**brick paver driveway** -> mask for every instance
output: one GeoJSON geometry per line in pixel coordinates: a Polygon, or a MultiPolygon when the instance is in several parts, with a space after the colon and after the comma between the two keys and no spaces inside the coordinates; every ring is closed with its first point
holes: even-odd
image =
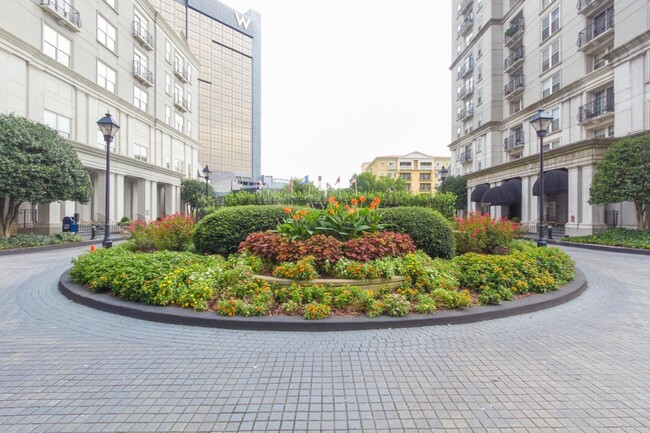
{"type": "Polygon", "coordinates": [[[476,324],[407,329],[324,333],[251,332],[175,326],[121,317],[76,305],[59,294],[56,285],[59,276],[79,250],[65,250],[0,257],[0,432],[95,432],[347,431],[496,432],[650,432],[650,257],[568,249],[587,276],[590,288],[578,299],[546,311],[476,324]]]}

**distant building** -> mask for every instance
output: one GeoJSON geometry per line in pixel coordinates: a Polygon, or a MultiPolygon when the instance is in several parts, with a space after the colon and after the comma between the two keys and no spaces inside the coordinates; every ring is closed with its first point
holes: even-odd
{"type": "Polygon", "coordinates": [[[450,157],[443,157],[431,156],[418,152],[413,152],[408,154],[400,156],[395,155],[389,156],[380,156],[369,162],[362,164],[362,170],[373,174],[378,177],[400,178],[405,181],[407,190],[414,194],[434,194],[438,183],[440,180],[439,171],[444,167],[449,167],[450,161],[450,157]]]}
{"type": "Polygon", "coordinates": [[[145,0],[82,1],[42,0],[38,1],[6,0],[3,5],[0,23],[0,113],[12,112],[51,126],[72,145],[91,178],[95,193],[87,205],[69,202],[45,204],[24,204],[19,211],[19,228],[47,233],[60,232],[62,218],[78,213],[83,221],[103,224],[105,211],[105,143],[96,123],[108,110],[121,128],[112,144],[111,171],[110,219],[117,222],[124,216],[149,220],[180,211],[180,179],[194,176],[200,167],[198,135],[199,106],[191,97],[198,86],[197,73],[199,63],[187,44],[145,0]],[[166,79],[179,74],[174,58],[183,58],[183,79],[176,78],[173,85],[166,79]]]}
{"type": "Polygon", "coordinates": [[[553,183],[551,189],[545,180],[545,217],[561,234],[584,235],[599,231],[614,224],[618,215],[618,225],[636,227],[636,213],[630,203],[593,206],[588,203],[590,186],[597,166],[609,145],[617,138],[647,132],[650,128],[650,34],[648,22],[650,3],[646,0],[613,1],[608,0],[524,0],[507,2],[492,0],[453,0],[452,87],[451,108],[455,114],[451,125],[453,140],[449,145],[452,155],[451,174],[467,176],[469,209],[490,212],[495,216],[516,217],[533,230],[538,221],[539,140],[529,122],[530,117],[542,108],[554,117],[544,142],[545,179],[553,183]],[[485,192],[506,184],[516,193],[497,204],[483,200],[485,192]]]}

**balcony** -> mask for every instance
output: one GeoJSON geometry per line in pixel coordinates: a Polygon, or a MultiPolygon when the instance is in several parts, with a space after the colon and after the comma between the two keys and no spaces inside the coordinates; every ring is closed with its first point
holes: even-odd
{"type": "Polygon", "coordinates": [[[461,79],[464,78],[472,72],[474,68],[474,59],[473,57],[469,57],[467,61],[458,69],[457,75],[457,79],[461,79]]]}
{"type": "Polygon", "coordinates": [[[605,96],[594,100],[589,103],[579,107],[578,122],[583,125],[607,119],[614,115],[614,94],[612,90],[605,96]]]}
{"type": "Polygon", "coordinates": [[[153,73],[150,71],[142,64],[137,60],[133,60],[133,75],[143,84],[148,87],[152,87],[154,83],[153,78],[153,73]]]}
{"type": "Polygon", "coordinates": [[[81,22],[80,13],[70,5],[67,1],[61,0],[42,0],[40,5],[42,9],[55,17],[60,25],[63,25],[75,32],[81,32],[81,22]]]}
{"type": "Polygon", "coordinates": [[[523,15],[521,15],[513,21],[510,26],[505,32],[505,46],[510,47],[515,45],[518,41],[522,39],[523,33],[525,28],[523,15]]]}
{"type": "Polygon", "coordinates": [[[174,64],[174,72],[176,76],[181,82],[188,83],[190,80],[188,71],[184,68],[183,67],[182,63],[175,61],[174,64]]]}
{"type": "Polygon", "coordinates": [[[152,52],[154,48],[154,41],[153,36],[148,33],[146,29],[142,24],[142,23],[138,21],[133,21],[133,35],[140,43],[144,48],[152,52]]]}
{"type": "Polygon", "coordinates": [[[180,111],[185,112],[191,111],[190,108],[188,100],[183,98],[181,94],[176,94],[174,99],[174,103],[175,105],[180,111]]]}
{"type": "Polygon", "coordinates": [[[472,12],[470,14],[466,16],[464,20],[459,26],[457,33],[457,37],[461,37],[465,35],[468,31],[468,30],[472,28],[474,20],[474,16],[472,12]]]}
{"type": "Polygon", "coordinates": [[[523,131],[516,131],[515,133],[509,136],[504,139],[504,150],[507,151],[518,150],[522,148],[525,144],[523,131]]]}
{"type": "Polygon", "coordinates": [[[471,106],[465,108],[457,113],[457,119],[458,121],[466,119],[474,115],[474,108],[475,107],[471,106]]]}
{"type": "Polygon", "coordinates": [[[471,7],[473,0],[464,0],[459,4],[458,9],[457,17],[459,17],[472,8],[471,7]]]}
{"type": "Polygon", "coordinates": [[[461,162],[461,163],[465,164],[469,163],[474,160],[473,159],[473,151],[472,149],[468,149],[461,153],[459,158],[461,162]]]}
{"type": "Polygon", "coordinates": [[[588,16],[592,16],[600,10],[604,9],[605,7],[613,5],[614,0],[578,0],[576,5],[578,13],[588,16]]]}
{"type": "Polygon", "coordinates": [[[523,74],[519,74],[512,80],[504,86],[504,95],[507,99],[515,96],[521,93],[525,87],[525,80],[523,74]]]}
{"type": "Polygon", "coordinates": [[[614,39],[613,30],[615,25],[614,14],[614,9],[613,7],[603,12],[600,16],[595,17],[591,25],[579,33],[577,43],[579,50],[588,53],[598,49],[602,46],[608,46],[606,45],[614,39]]]}
{"type": "Polygon", "coordinates": [[[507,72],[511,70],[515,70],[518,65],[523,64],[524,56],[524,49],[523,44],[514,49],[511,55],[505,59],[504,64],[504,71],[507,72]]]}
{"type": "Polygon", "coordinates": [[[472,95],[474,87],[472,82],[465,84],[458,92],[458,99],[464,99],[472,95]]]}

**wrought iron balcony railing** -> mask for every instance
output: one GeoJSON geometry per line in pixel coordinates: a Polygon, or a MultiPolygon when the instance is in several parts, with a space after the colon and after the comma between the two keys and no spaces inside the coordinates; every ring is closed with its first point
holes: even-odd
{"type": "Polygon", "coordinates": [[[458,69],[457,76],[458,79],[463,78],[468,74],[472,72],[474,68],[474,59],[473,57],[469,57],[467,61],[458,69]]]}
{"type": "Polygon", "coordinates": [[[182,111],[186,112],[190,111],[189,101],[188,100],[183,98],[181,94],[176,94],[175,97],[174,101],[176,106],[177,107],[182,111]]]}
{"type": "Polygon", "coordinates": [[[150,87],[153,86],[153,73],[137,60],[133,60],[133,75],[137,78],[144,84],[150,87]]]}
{"type": "Polygon", "coordinates": [[[474,88],[473,83],[470,82],[463,86],[458,92],[458,99],[462,99],[473,94],[473,92],[474,88]]]}
{"type": "Polygon", "coordinates": [[[522,35],[525,28],[523,15],[522,15],[512,22],[510,27],[506,30],[505,35],[505,45],[507,46],[522,35]]]}
{"type": "Polygon", "coordinates": [[[577,44],[579,48],[583,48],[583,47],[609,30],[614,28],[615,24],[614,15],[614,8],[612,7],[605,11],[603,17],[596,17],[592,23],[592,24],[579,33],[577,44]]]}
{"type": "Polygon", "coordinates": [[[473,0],[464,0],[459,4],[458,9],[458,13],[457,15],[458,17],[465,13],[473,3],[473,0]]]}
{"type": "Polygon", "coordinates": [[[474,107],[472,106],[468,106],[457,113],[457,120],[462,120],[468,117],[473,116],[474,111],[474,107]]]}
{"type": "Polygon", "coordinates": [[[184,68],[182,64],[180,62],[176,61],[175,60],[174,67],[174,71],[176,76],[183,82],[188,83],[190,80],[188,70],[184,68]]]}
{"type": "Polygon", "coordinates": [[[524,47],[525,46],[521,45],[514,49],[511,55],[505,59],[504,64],[504,69],[506,72],[511,68],[517,64],[524,59],[524,47]]]}
{"type": "Polygon", "coordinates": [[[605,96],[594,100],[589,103],[579,107],[578,120],[579,123],[584,123],[594,118],[605,114],[614,112],[614,94],[613,91],[605,96]]]}
{"type": "Polygon", "coordinates": [[[522,147],[523,147],[525,143],[524,139],[524,135],[523,131],[518,131],[513,134],[509,136],[504,139],[504,150],[507,151],[522,147]]]}
{"type": "Polygon", "coordinates": [[[472,161],[473,159],[473,149],[468,149],[466,150],[460,154],[460,159],[461,163],[467,163],[472,161]]]}
{"type": "Polygon", "coordinates": [[[470,14],[466,16],[464,20],[460,25],[457,32],[457,36],[460,37],[464,35],[473,25],[474,20],[474,16],[472,12],[470,14]]]}
{"type": "Polygon", "coordinates": [[[140,41],[142,45],[150,51],[154,50],[154,40],[152,35],[148,33],[146,29],[142,24],[142,23],[138,21],[133,21],[133,33],[134,37],[140,41]]]}
{"type": "Polygon", "coordinates": [[[71,4],[64,0],[41,0],[41,7],[56,17],[62,18],[62,23],[72,30],[78,32],[81,30],[81,19],[80,14],[76,9],[71,6],[71,4]]]}
{"type": "Polygon", "coordinates": [[[504,86],[504,94],[506,97],[521,90],[525,87],[525,79],[523,74],[519,74],[512,80],[504,86]]]}

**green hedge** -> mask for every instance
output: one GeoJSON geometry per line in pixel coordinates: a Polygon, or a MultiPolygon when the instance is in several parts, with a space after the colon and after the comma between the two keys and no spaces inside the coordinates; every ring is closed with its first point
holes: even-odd
{"type": "Polygon", "coordinates": [[[420,207],[397,207],[391,208],[380,209],[383,216],[382,223],[387,224],[387,229],[403,233],[408,233],[414,241],[418,249],[422,250],[432,257],[449,258],[453,257],[455,252],[455,242],[451,223],[438,212],[431,209],[420,207]]]}
{"type": "Polygon", "coordinates": [[[251,233],[275,229],[280,222],[286,217],[283,206],[252,206],[224,207],[212,213],[204,218],[197,224],[194,236],[194,244],[197,252],[211,254],[220,254],[225,256],[237,252],[238,245],[251,233]]]}

